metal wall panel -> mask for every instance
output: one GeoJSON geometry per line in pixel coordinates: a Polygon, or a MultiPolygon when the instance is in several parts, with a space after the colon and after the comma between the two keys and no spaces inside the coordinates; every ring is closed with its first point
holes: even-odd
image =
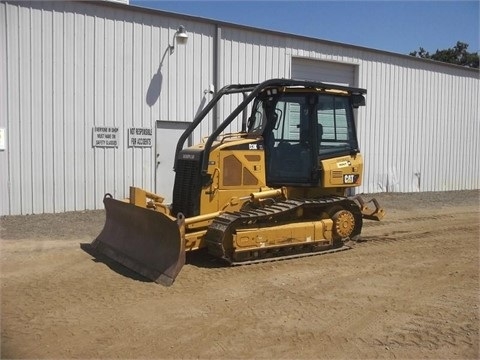
{"type": "Polygon", "coordinates": [[[477,174],[480,170],[476,153],[478,140],[478,76],[471,70],[449,67],[412,60],[390,58],[377,61],[365,61],[361,63],[360,86],[365,87],[369,90],[364,116],[359,122],[360,147],[366,158],[366,170],[363,191],[368,192],[393,191],[405,192],[420,191],[440,191],[478,188],[480,184],[477,174]],[[470,167],[454,169],[466,156],[475,160],[470,167]],[[476,142],[464,129],[471,129],[477,138],[476,142]]]}
{"type": "MultiPolygon", "coordinates": [[[[128,188],[131,184],[153,190],[155,175],[155,148],[127,148],[127,129],[131,127],[146,127],[155,130],[155,120],[191,121],[200,106],[205,102],[203,90],[212,84],[212,49],[215,26],[208,23],[136,11],[129,11],[129,7],[77,2],[34,2],[0,2],[1,60],[3,81],[1,94],[2,116],[0,127],[7,129],[7,150],[0,152],[0,165],[2,169],[0,214],[22,214],[58,212],[102,208],[103,195],[108,192],[119,198],[128,196],[128,188]],[[120,134],[118,148],[106,148],[92,147],[92,130],[94,126],[118,127],[120,134]],[[188,29],[189,39],[186,46],[177,45],[174,52],[170,53],[169,46],[180,23],[188,29]]],[[[204,128],[195,133],[196,141],[200,140],[200,132],[208,133],[211,128],[204,128]]]]}
{"type": "MultiPolygon", "coordinates": [[[[284,37],[272,34],[260,33],[246,29],[241,29],[224,26],[221,32],[221,43],[220,54],[222,61],[219,68],[219,78],[222,85],[245,83],[249,84],[256,83],[272,78],[289,77],[290,60],[286,53],[285,43],[286,41],[284,37]]],[[[219,122],[223,121],[229,114],[232,108],[239,104],[242,100],[242,95],[232,96],[219,110],[219,122]]],[[[225,132],[234,132],[241,129],[241,115],[236,120],[225,132]]]]}
{"type": "MultiPolygon", "coordinates": [[[[457,190],[480,188],[479,125],[479,79],[477,71],[369,49],[160,12],[107,3],[79,2],[32,2],[0,2],[0,71],[1,81],[0,104],[0,127],[7,130],[7,149],[0,152],[0,214],[22,214],[102,208],[102,197],[107,191],[119,198],[127,196],[130,184],[153,190],[155,175],[155,148],[131,148],[127,146],[127,129],[131,127],[155,127],[155,121],[191,121],[212,96],[205,91],[211,83],[220,86],[235,83],[256,83],[272,77],[292,77],[292,59],[320,60],[354,65],[356,86],[367,88],[367,106],[358,110],[358,130],[361,150],[365,158],[365,181],[359,190],[364,192],[457,190]],[[92,129],[95,125],[118,127],[121,135],[117,149],[92,147],[92,129]],[[179,24],[185,25],[190,38],[185,46],[177,45],[173,54],[168,50],[179,24]]],[[[212,131],[214,118],[210,116],[194,133],[193,142],[197,142],[212,131]]],[[[242,101],[240,96],[218,109],[217,124],[229,114],[234,104],[242,101]]],[[[235,131],[240,128],[240,119],[226,131],[235,131]]]]}
{"type": "Polygon", "coordinates": [[[9,150],[10,140],[7,136],[6,128],[7,126],[7,117],[9,113],[7,98],[6,93],[9,85],[8,80],[8,72],[6,56],[5,55],[7,47],[7,39],[6,35],[7,21],[5,6],[0,3],[0,127],[3,131],[2,135],[5,148],[6,149],[0,150],[0,215],[8,214],[11,195],[9,185],[10,163],[9,159],[10,155],[9,150]]]}

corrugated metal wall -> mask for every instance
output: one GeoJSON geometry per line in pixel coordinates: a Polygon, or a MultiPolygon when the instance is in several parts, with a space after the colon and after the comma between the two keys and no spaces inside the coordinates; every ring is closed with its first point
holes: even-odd
{"type": "Polygon", "coordinates": [[[225,57],[227,63],[231,51],[236,59],[222,70],[223,81],[251,81],[251,74],[257,61],[258,67],[254,75],[263,80],[271,76],[290,77],[292,58],[316,60],[323,61],[354,65],[358,72],[354,85],[368,90],[366,107],[358,109],[357,128],[361,150],[365,160],[365,169],[363,185],[357,191],[370,193],[392,191],[399,192],[456,190],[480,188],[480,167],[479,72],[475,70],[420,60],[405,56],[306,39],[283,37],[273,34],[263,34],[233,28],[223,32],[225,57]],[[235,51],[229,49],[246,49],[253,48],[256,53],[235,51]],[[246,70],[253,61],[252,71],[246,70]]]}
{"type": "Polygon", "coordinates": [[[420,191],[442,191],[480,188],[480,157],[479,138],[480,132],[479,109],[479,85],[478,72],[407,59],[377,56],[377,61],[364,61],[360,67],[360,83],[368,85],[369,91],[366,110],[364,118],[359,124],[359,134],[362,148],[366,156],[368,163],[364,189],[368,192],[393,191],[405,192],[420,191]]]}
{"type": "MultiPolygon", "coordinates": [[[[120,198],[127,196],[130,184],[152,189],[154,184],[155,148],[127,148],[127,129],[131,127],[145,127],[154,129],[156,120],[191,121],[202,99],[203,91],[212,81],[212,43],[214,27],[209,24],[131,11],[124,7],[71,2],[0,3],[2,51],[2,118],[0,126],[7,129],[7,150],[0,153],[2,197],[1,214],[20,214],[54,212],[101,208],[103,196],[107,191],[120,198]],[[94,126],[119,127],[120,137],[118,148],[92,148],[92,130],[94,126]],[[189,29],[188,47],[176,46],[173,55],[167,50],[180,23],[189,29]]],[[[202,129],[206,134],[211,129],[202,129]]]]}
{"type": "MultiPolygon", "coordinates": [[[[0,106],[0,127],[7,130],[7,149],[0,152],[0,214],[25,214],[102,208],[101,200],[106,191],[117,197],[126,197],[129,184],[154,189],[155,148],[127,148],[127,128],[132,127],[148,127],[154,129],[156,120],[191,121],[203,102],[204,91],[210,84],[253,83],[273,77],[290,77],[292,57],[344,62],[358,66],[358,86],[368,88],[367,106],[359,110],[358,126],[361,148],[367,164],[361,192],[451,190],[480,188],[478,91],[479,85],[478,72],[366,49],[248,28],[159,12],[134,9],[122,5],[67,2],[1,2],[0,7],[0,71],[1,81],[0,106]],[[93,126],[116,126],[121,134],[118,148],[92,148],[92,130],[93,126]],[[190,37],[186,46],[177,46],[172,55],[167,49],[179,24],[184,24],[190,37]],[[218,74],[213,67],[218,62],[218,74]]],[[[195,134],[194,142],[210,132],[213,119],[209,119],[195,134]]],[[[228,104],[219,110],[220,121],[229,111],[228,104]]]]}

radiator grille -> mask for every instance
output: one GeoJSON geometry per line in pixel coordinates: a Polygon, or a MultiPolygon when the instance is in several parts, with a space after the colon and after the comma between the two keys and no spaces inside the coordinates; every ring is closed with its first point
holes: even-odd
{"type": "Polygon", "coordinates": [[[178,159],[176,166],[176,173],[173,194],[172,211],[175,216],[181,211],[186,217],[188,217],[199,215],[200,209],[201,178],[200,173],[200,168],[201,160],[199,159],[190,160],[178,159]]]}

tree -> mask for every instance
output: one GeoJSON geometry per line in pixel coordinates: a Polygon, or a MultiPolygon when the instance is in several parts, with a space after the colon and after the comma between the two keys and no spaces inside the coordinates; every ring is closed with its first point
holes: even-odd
{"type": "Polygon", "coordinates": [[[478,52],[472,53],[467,51],[469,45],[463,42],[457,41],[457,44],[452,48],[442,50],[438,50],[433,54],[431,54],[423,48],[421,46],[418,51],[412,51],[409,55],[420,58],[430,59],[442,62],[454,64],[474,68],[479,68],[479,56],[478,52]]]}

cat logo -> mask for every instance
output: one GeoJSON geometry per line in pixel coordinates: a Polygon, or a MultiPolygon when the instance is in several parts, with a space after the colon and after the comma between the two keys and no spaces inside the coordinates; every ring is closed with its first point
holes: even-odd
{"type": "Polygon", "coordinates": [[[359,176],[360,175],[352,174],[345,174],[343,177],[343,183],[346,184],[352,184],[356,183],[359,176]]]}

